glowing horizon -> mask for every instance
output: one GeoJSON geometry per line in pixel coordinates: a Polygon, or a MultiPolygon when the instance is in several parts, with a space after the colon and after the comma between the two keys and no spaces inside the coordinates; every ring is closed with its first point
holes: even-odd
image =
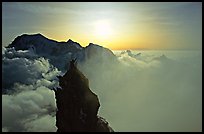
{"type": "Polygon", "coordinates": [[[42,2],[3,2],[2,7],[2,45],[6,46],[18,36],[22,34],[30,34],[40,33],[50,39],[58,41],[66,41],[69,39],[76,41],[84,47],[91,43],[97,44],[108,48],[112,50],[133,49],[176,49],[181,50],[185,49],[190,50],[200,50],[202,47],[202,2],[164,2],[166,3],[158,2],[153,3],[151,2],[104,2],[74,2],[56,3],[48,2],[50,3],[42,2]]]}

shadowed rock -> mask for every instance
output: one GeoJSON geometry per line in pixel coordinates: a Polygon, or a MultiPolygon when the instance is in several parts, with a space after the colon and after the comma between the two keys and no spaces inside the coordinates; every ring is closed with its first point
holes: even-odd
{"type": "Polygon", "coordinates": [[[89,87],[89,82],[87,78],[77,69],[76,64],[76,59],[71,61],[70,60],[70,64],[69,69],[64,76],[58,76],[60,88],[55,89],[55,94],[57,107],[56,120],[57,132],[109,132],[114,131],[108,126],[108,122],[107,122],[101,117],[97,116],[98,110],[100,106],[99,100],[96,94],[91,91],[89,87]]]}

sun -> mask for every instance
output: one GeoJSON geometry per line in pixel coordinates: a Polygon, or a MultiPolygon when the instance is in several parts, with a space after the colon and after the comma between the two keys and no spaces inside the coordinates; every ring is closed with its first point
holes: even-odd
{"type": "Polygon", "coordinates": [[[105,38],[109,37],[112,33],[112,30],[111,25],[109,21],[97,21],[94,26],[95,30],[96,37],[97,36],[99,36],[101,38],[105,38]]]}

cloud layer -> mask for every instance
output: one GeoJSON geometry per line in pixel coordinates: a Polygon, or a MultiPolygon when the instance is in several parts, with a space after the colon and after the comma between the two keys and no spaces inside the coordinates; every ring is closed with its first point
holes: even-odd
{"type": "Polygon", "coordinates": [[[60,75],[61,71],[60,71],[49,63],[48,59],[45,59],[34,54],[30,50],[20,51],[22,50],[16,51],[13,49],[9,49],[3,48],[2,51],[3,70],[2,71],[3,76],[2,79],[3,85],[2,94],[3,92],[2,99],[2,131],[56,131],[55,124],[55,108],[56,110],[55,102],[54,93],[51,89],[54,87],[58,86],[58,82],[56,76],[60,75]]]}
{"type": "MultiPolygon", "coordinates": [[[[96,58],[92,58],[82,63],[77,64],[79,68],[89,80],[91,90],[98,95],[101,105],[99,113],[102,116],[109,122],[111,127],[116,131],[201,131],[202,117],[202,78],[201,53],[196,52],[190,55],[187,52],[183,58],[168,58],[172,55],[165,55],[151,54],[148,52],[139,54],[133,52],[128,51],[121,53],[116,53],[117,57],[117,62],[98,62],[96,58]]],[[[63,74],[63,72],[51,64],[48,59],[35,55],[31,50],[15,51],[14,49],[2,48],[3,76],[2,115],[2,131],[56,131],[55,122],[55,113],[56,107],[54,95],[52,88],[58,86],[57,75],[63,74]]]]}
{"type": "Polygon", "coordinates": [[[134,54],[131,55],[126,52],[125,53],[117,55],[120,62],[120,66],[111,64],[106,68],[99,67],[100,65],[93,64],[82,67],[85,73],[89,77],[91,87],[98,95],[101,103],[100,114],[107,119],[116,131],[201,131],[202,113],[202,99],[201,92],[202,94],[201,53],[190,53],[191,55],[186,51],[185,58],[178,58],[171,59],[163,55],[150,54],[147,52],[140,55],[134,54]],[[90,74],[93,70],[98,70],[95,72],[90,74]]]}

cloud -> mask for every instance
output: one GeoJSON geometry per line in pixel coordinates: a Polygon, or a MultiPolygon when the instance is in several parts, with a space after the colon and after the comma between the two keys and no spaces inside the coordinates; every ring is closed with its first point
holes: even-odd
{"type": "Polygon", "coordinates": [[[154,67],[159,67],[161,63],[159,62],[161,61],[153,60],[154,57],[152,55],[150,56],[136,55],[132,54],[132,55],[125,53],[120,55],[119,54],[119,58],[118,56],[119,61],[127,66],[132,67],[135,69],[139,70],[143,69],[142,70],[154,67]],[[148,58],[151,57],[151,59],[148,58]]]}
{"type": "Polygon", "coordinates": [[[3,85],[3,89],[7,89],[12,87],[14,83],[20,83],[30,85],[28,84],[33,84],[38,83],[38,86],[41,82],[41,84],[51,88],[51,87],[55,86],[57,82],[57,78],[55,76],[59,75],[61,72],[55,67],[49,63],[48,59],[41,57],[36,56],[32,51],[28,50],[23,51],[21,50],[17,51],[13,49],[4,50],[6,49],[4,47],[2,50],[6,54],[3,54],[3,63],[2,75],[3,75],[2,79],[3,85]]]}
{"type": "MultiPolygon", "coordinates": [[[[55,130],[55,123],[53,119],[54,117],[50,115],[52,112],[55,113],[56,105],[55,106],[54,92],[47,88],[43,86],[42,86],[34,90],[23,91],[14,95],[2,95],[2,128],[3,128],[8,131],[31,131],[29,130],[36,131],[48,131],[55,130]],[[40,124],[41,126],[43,122],[43,128],[40,128],[40,124]],[[54,122],[49,122],[52,121],[54,122]]],[[[21,86],[17,87],[21,89],[21,86]]]]}
{"type": "MultiPolygon", "coordinates": [[[[10,8],[16,9],[31,13],[43,13],[41,12],[48,14],[46,15],[55,14],[68,15],[66,14],[82,15],[93,14],[93,11],[90,10],[90,8],[87,8],[87,9],[82,6],[81,8],[76,8],[81,6],[74,3],[62,3],[64,4],[58,3],[58,6],[56,6],[56,3],[45,3],[41,2],[43,3],[11,3],[3,6],[6,6],[10,8]],[[67,8],[68,7],[70,8],[67,8]]],[[[105,12],[102,10],[97,11],[97,13],[103,14],[105,12]]],[[[91,8],[91,6],[93,7],[95,5],[89,5],[91,8]]]]}
{"type": "MultiPolygon", "coordinates": [[[[107,69],[101,68],[93,63],[89,67],[85,66],[80,67],[89,79],[89,81],[91,88],[99,97],[101,105],[99,113],[108,121],[115,131],[201,131],[202,118],[202,95],[201,97],[202,90],[201,63],[199,64],[201,60],[201,55],[191,54],[186,52],[184,57],[188,57],[189,58],[177,59],[163,58],[164,56],[157,55],[145,56],[139,58],[132,57],[128,54],[118,55],[121,64],[117,65],[107,65],[107,69]]],[[[145,55],[145,53],[141,54],[145,55]]]]}
{"type": "Polygon", "coordinates": [[[57,68],[50,64],[48,59],[37,56],[29,50],[22,51],[22,50],[17,51],[13,49],[2,48],[3,53],[2,58],[3,64],[2,62],[3,71],[2,69],[3,77],[3,86],[2,93],[4,93],[2,96],[2,131],[14,131],[12,132],[21,131],[56,131],[55,122],[55,111],[56,109],[54,93],[51,89],[54,87],[58,86],[58,82],[56,76],[62,73],[57,68]]]}
{"type": "Polygon", "coordinates": [[[28,132],[36,132],[36,130],[39,132],[55,132],[56,130],[55,124],[56,120],[54,119],[57,117],[49,115],[46,115],[44,116],[43,117],[33,121],[26,123],[25,126],[26,127],[28,132]]]}
{"type": "MultiPolygon", "coordinates": [[[[172,52],[172,55],[163,56],[159,54],[152,54],[148,51],[140,54],[132,52],[130,53],[121,53],[117,54],[117,61],[112,62],[108,60],[99,62],[97,58],[91,58],[83,63],[78,63],[78,67],[85,75],[89,80],[91,90],[98,95],[101,105],[98,113],[107,120],[115,131],[201,131],[202,118],[202,77],[201,72],[202,70],[201,53],[197,52],[191,53],[183,53],[177,57],[172,52]]],[[[3,48],[3,56],[2,60],[3,74],[3,88],[14,91],[6,93],[2,95],[2,131],[56,131],[55,120],[55,111],[56,107],[54,93],[51,89],[56,86],[58,86],[58,82],[56,76],[63,73],[50,63],[50,60],[32,54],[31,51],[20,51],[10,50],[3,48]]],[[[66,60],[66,56],[59,62],[61,63],[66,60]]],[[[182,52],[176,52],[180,54],[182,52]]]]}

